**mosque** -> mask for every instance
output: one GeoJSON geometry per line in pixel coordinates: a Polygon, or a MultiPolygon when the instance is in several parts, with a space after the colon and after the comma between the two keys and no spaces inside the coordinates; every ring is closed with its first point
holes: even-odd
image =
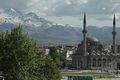
{"type": "Polygon", "coordinates": [[[83,41],[81,41],[80,45],[79,43],[77,49],[73,55],[72,56],[72,64],[73,68],[78,69],[87,69],[91,70],[89,69],[96,70],[113,70],[117,69],[117,62],[116,60],[119,54],[116,51],[116,32],[115,27],[116,29],[116,23],[115,16],[114,14],[113,23],[113,30],[112,35],[113,39],[112,42],[111,46],[112,44],[111,48],[105,47],[105,45],[101,43],[98,39],[94,37],[92,38],[87,36],[86,18],[86,14],[84,14],[83,27],[83,32],[82,30],[83,36],[83,41]]]}

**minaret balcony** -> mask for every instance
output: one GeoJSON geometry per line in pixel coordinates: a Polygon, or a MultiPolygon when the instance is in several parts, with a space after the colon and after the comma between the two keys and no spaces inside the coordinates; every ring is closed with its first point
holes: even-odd
{"type": "Polygon", "coordinates": [[[87,30],[84,30],[81,32],[86,33],[87,33],[87,30]]]}
{"type": "Polygon", "coordinates": [[[114,31],[113,30],[112,34],[115,35],[118,33],[114,31]]]}

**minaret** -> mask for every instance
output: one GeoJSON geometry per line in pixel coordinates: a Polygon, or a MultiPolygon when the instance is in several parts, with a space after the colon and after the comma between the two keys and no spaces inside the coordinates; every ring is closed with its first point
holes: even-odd
{"type": "Polygon", "coordinates": [[[83,51],[85,56],[86,56],[87,46],[86,47],[87,43],[86,45],[86,39],[87,35],[85,34],[87,34],[86,23],[86,13],[84,13],[83,26],[83,32],[82,30],[83,34],[83,51]]]}
{"type": "Polygon", "coordinates": [[[114,13],[113,24],[113,32],[112,33],[113,37],[112,50],[113,53],[116,53],[116,32],[115,27],[116,29],[116,22],[115,15],[114,13]]]}

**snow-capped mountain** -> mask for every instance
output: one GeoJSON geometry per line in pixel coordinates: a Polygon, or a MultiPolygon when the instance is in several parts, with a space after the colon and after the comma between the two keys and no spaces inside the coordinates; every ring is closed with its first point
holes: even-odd
{"type": "Polygon", "coordinates": [[[23,17],[23,14],[19,11],[15,9],[12,8],[4,10],[3,14],[4,13],[5,13],[9,15],[9,16],[16,17],[23,17]]]}
{"type": "Polygon", "coordinates": [[[46,28],[51,27],[53,23],[44,19],[45,18],[40,18],[39,16],[34,13],[31,12],[27,14],[23,14],[19,11],[15,9],[11,8],[9,9],[7,9],[0,11],[0,24],[9,23],[13,24],[14,25],[20,24],[24,26],[37,27],[41,27],[45,25],[47,25],[46,28]]]}
{"type": "Polygon", "coordinates": [[[0,24],[7,23],[15,24],[20,23],[22,23],[23,15],[18,11],[12,8],[8,9],[6,9],[1,11],[0,14],[0,24]]]}
{"type": "MultiPolygon", "coordinates": [[[[20,24],[24,27],[23,28],[29,35],[40,43],[51,43],[60,44],[58,43],[63,44],[61,43],[70,44],[79,43],[82,39],[82,29],[77,27],[71,27],[70,25],[66,25],[56,24],[47,20],[44,19],[32,12],[25,14],[24,14],[17,10],[12,8],[8,9],[4,9],[0,10],[0,31],[2,30],[6,30],[11,29],[11,28],[16,26],[16,25],[20,24]]],[[[99,28],[95,26],[88,26],[88,35],[96,37],[96,35],[98,39],[103,42],[111,43],[112,39],[112,33],[111,35],[112,30],[112,27],[105,27],[99,28]],[[106,37],[107,35],[107,39],[106,37]]],[[[117,30],[117,42],[119,42],[120,44],[120,38],[119,36],[120,32],[120,28],[115,29],[117,30]]]]}

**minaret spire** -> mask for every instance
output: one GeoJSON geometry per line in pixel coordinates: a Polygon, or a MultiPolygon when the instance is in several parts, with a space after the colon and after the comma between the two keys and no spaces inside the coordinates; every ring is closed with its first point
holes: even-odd
{"type": "Polygon", "coordinates": [[[83,34],[83,47],[84,55],[86,55],[87,48],[86,43],[86,39],[87,35],[86,37],[87,32],[86,25],[86,13],[84,13],[83,26],[83,32],[82,30],[83,34]]]}
{"type": "Polygon", "coordinates": [[[116,53],[116,32],[115,27],[116,29],[116,22],[115,15],[114,13],[113,22],[113,32],[112,33],[113,37],[112,50],[113,53],[116,53]]]}
{"type": "Polygon", "coordinates": [[[85,30],[86,28],[86,13],[84,13],[84,19],[83,24],[85,30]]]}
{"type": "Polygon", "coordinates": [[[116,24],[115,14],[114,13],[113,22],[114,27],[116,24]]]}

